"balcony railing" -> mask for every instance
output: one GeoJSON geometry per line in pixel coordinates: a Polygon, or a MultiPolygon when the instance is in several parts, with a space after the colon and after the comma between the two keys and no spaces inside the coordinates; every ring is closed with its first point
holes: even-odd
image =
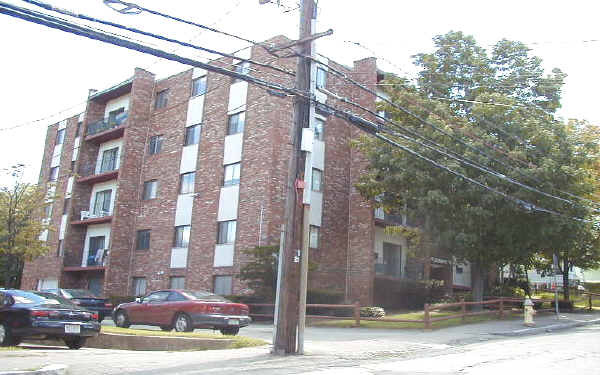
{"type": "Polygon", "coordinates": [[[397,225],[403,225],[403,219],[402,215],[398,215],[388,214],[384,212],[383,208],[379,207],[380,208],[375,208],[374,213],[374,218],[380,220],[381,220],[387,223],[397,225]]]}
{"type": "Polygon", "coordinates": [[[128,118],[128,112],[123,112],[112,118],[105,119],[92,123],[88,124],[87,129],[87,136],[95,135],[101,132],[121,126],[128,118]]]}
{"type": "Polygon", "coordinates": [[[96,212],[86,211],[81,211],[80,215],[80,219],[81,221],[90,219],[94,219],[109,216],[111,216],[111,212],[107,211],[100,211],[96,212]]]}
{"type": "Polygon", "coordinates": [[[109,252],[108,249],[98,249],[95,254],[89,255],[87,261],[86,266],[90,267],[91,266],[105,266],[106,260],[107,257],[109,252]]]}

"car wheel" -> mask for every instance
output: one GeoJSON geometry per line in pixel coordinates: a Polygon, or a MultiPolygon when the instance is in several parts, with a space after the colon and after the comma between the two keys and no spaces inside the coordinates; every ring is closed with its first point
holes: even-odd
{"type": "Polygon", "coordinates": [[[167,331],[167,332],[172,330],[173,328],[172,326],[168,325],[161,325],[160,328],[162,331],[167,331]]]}
{"type": "Polygon", "coordinates": [[[125,328],[129,328],[131,324],[130,323],[126,312],[122,310],[120,310],[116,312],[115,317],[115,325],[118,327],[125,328]]]}
{"type": "Polygon", "coordinates": [[[185,313],[181,313],[176,317],[175,324],[175,330],[178,332],[189,332],[193,330],[191,320],[188,315],[184,314],[185,313]]]}
{"type": "Polygon", "coordinates": [[[240,329],[239,327],[233,327],[229,328],[226,328],[220,329],[220,332],[224,335],[231,335],[233,336],[238,334],[240,329]]]}
{"type": "Polygon", "coordinates": [[[86,341],[86,337],[76,337],[72,338],[65,338],[64,341],[66,345],[69,349],[75,350],[79,349],[83,347],[86,341]]]}
{"type": "Polygon", "coordinates": [[[0,346],[15,346],[19,344],[20,342],[20,338],[12,336],[12,333],[10,328],[6,322],[0,322],[0,346]]]}

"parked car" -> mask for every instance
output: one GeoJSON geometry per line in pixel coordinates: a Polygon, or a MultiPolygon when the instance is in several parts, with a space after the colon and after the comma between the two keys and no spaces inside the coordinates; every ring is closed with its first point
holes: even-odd
{"type": "Polygon", "coordinates": [[[196,328],[211,328],[217,330],[226,335],[236,335],[240,328],[250,324],[251,319],[248,315],[249,311],[247,304],[233,303],[222,297],[206,291],[178,290],[162,290],[153,292],[133,302],[118,305],[113,312],[113,320],[117,326],[126,328],[134,324],[138,324],[158,326],[165,331],[175,330],[179,332],[191,331],[196,328]]]}
{"type": "Polygon", "coordinates": [[[105,299],[99,297],[89,290],[85,289],[67,289],[59,288],[57,289],[45,289],[42,291],[46,292],[53,293],[69,300],[75,304],[83,307],[91,311],[96,311],[98,314],[98,321],[101,322],[106,316],[110,316],[114,306],[105,299]]]}
{"type": "Polygon", "coordinates": [[[100,330],[97,313],[86,310],[57,295],[50,293],[9,289],[0,291],[0,346],[7,346],[18,345],[23,338],[42,339],[62,339],[70,349],[78,349],[83,347],[87,338],[97,336],[100,330]]]}

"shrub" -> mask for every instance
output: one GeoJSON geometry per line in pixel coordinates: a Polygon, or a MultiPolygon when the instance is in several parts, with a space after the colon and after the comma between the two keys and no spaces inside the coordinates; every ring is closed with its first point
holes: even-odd
{"type": "MultiPolygon", "coordinates": [[[[342,304],[344,297],[344,293],[332,290],[314,289],[309,289],[307,292],[307,304],[342,304]]],[[[321,307],[307,307],[307,315],[322,315],[345,316],[352,316],[352,311],[348,309],[325,308],[321,307]]]]}
{"type": "Polygon", "coordinates": [[[385,317],[385,311],[383,308],[379,307],[361,307],[360,312],[360,316],[362,317],[366,317],[381,318],[385,317]]]}

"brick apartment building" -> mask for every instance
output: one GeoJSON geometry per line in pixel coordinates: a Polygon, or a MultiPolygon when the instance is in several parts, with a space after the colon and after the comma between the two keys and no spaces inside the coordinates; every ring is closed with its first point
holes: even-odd
{"type": "MultiPolygon", "coordinates": [[[[22,288],[88,288],[107,296],[139,295],[147,291],[168,287],[212,290],[220,294],[244,294],[250,292],[236,276],[248,257],[242,250],[278,243],[283,220],[288,159],[290,155],[289,132],[293,115],[292,98],[273,95],[252,84],[195,68],[158,81],[151,72],[136,68],[131,79],[102,91],[90,91],[85,112],[48,127],[40,180],[54,196],[45,212],[52,230],[41,234],[53,251],[25,265],[22,288]]],[[[310,244],[312,261],[318,268],[309,275],[309,287],[341,291],[348,300],[360,299],[363,304],[373,304],[375,278],[394,279],[433,277],[445,280],[447,285],[470,287],[468,266],[456,266],[442,255],[419,261],[408,259],[404,238],[385,235],[383,228],[389,218],[363,199],[354,187],[366,160],[348,144],[361,132],[341,119],[317,111],[310,121],[314,131],[310,244]]],[[[372,87],[382,78],[374,58],[366,58],[348,67],[323,59],[316,72],[317,100],[361,113],[327,96],[327,91],[349,98],[367,108],[376,110],[375,97],[327,72],[329,67],[335,67],[354,79],[372,87]]],[[[294,76],[222,57],[212,64],[292,87],[294,76]]],[[[237,56],[276,65],[293,71],[297,61],[293,58],[276,59],[263,48],[257,46],[240,52],[237,56]]],[[[282,36],[268,41],[276,44],[289,41],[282,36]]]]}

